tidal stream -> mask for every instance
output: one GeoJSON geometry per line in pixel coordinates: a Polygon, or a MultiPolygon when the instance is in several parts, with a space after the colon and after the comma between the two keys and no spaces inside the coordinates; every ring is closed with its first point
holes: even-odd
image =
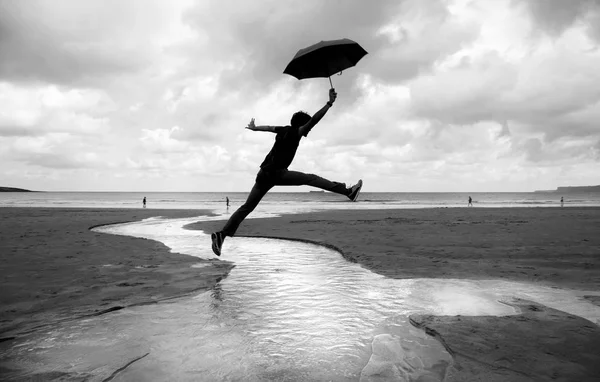
{"type": "MultiPolygon", "coordinates": [[[[511,315],[519,312],[500,301],[516,297],[527,299],[583,317],[597,323],[600,318],[600,308],[578,297],[585,293],[497,280],[481,281],[450,279],[389,279],[345,260],[339,253],[323,247],[294,241],[252,238],[233,238],[226,241],[221,259],[235,263],[235,267],[213,290],[197,295],[151,305],[133,307],[96,317],[58,325],[35,333],[18,340],[7,354],[2,355],[24,367],[94,380],[151,381],[358,381],[377,380],[377,376],[386,375],[400,381],[442,381],[452,359],[440,343],[408,323],[408,316],[415,313],[441,315],[511,315]]],[[[215,259],[210,248],[210,237],[199,231],[186,230],[182,227],[196,221],[219,219],[223,217],[200,217],[174,220],[154,218],[139,222],[99,227],[94,230],[105,233],[141,237],[164,242],[172,251],[199,257],[198,266],[211,266],[207,259],[215,259]]]]}

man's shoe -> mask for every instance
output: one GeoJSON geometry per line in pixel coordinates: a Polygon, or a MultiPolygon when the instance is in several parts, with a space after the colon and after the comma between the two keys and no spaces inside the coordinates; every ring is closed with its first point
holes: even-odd
{"type": "Polygon", "coordinates": [[[212,245],[212,249],[215,254],[215,255],[220,256],[221,254],[221,249],[223,244],[224,238],[222,232],[216,232],[211,234],[212,245]]]}
{"type": "Polygon", "coordinates": [[[357,200],[361,190],[363,184],[362,180],[359,180],[357,184],[351,187],[351,191],[349,195],[348,194],[349,199],[350,199],[354,202],[357,200]]]}

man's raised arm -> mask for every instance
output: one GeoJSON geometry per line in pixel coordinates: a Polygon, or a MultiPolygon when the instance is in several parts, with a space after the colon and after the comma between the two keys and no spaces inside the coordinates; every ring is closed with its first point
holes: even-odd
{"type": "Polygon", "coordinates": [[[317,111],[307,123],[299,128],[299,134],[302,136],[307,136],[308,132],[318,123],[332,106],[335,101],[337,97],[337,94],[334,89],[329,89],[329,101],[318,111],[317,111]]]}
{"type": "Polygon", "coordinates": [[[254,122],[254,118],[252,118],[250,122],[246,128],[247,129],[254,131],[266,131],[276,133],[277,133],[284,127],[278,126],[270,126],[266,125],[256,126],[254,122]]]}

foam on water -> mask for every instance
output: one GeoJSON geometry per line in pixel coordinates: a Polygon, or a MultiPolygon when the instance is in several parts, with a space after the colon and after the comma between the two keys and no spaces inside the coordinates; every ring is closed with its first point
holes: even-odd
{"type": "MultiPolygon", "coordinates": [[[[237,265],[213,290],[196,296],[154,305],[135,307],[94,318],[57,326],[23,339],[3,356],[24,367],[78,373],[102,380],[109,373],[138,358],[143,357],[122,371],[114,380],[291,380],[370,380],[385,371],[396,380],[415,380],[425,375],[432,380],[442,380],[451,358],[439,343],[408,323],[408,315],[418,313],[441,315],[508,315],[517,313],[514,308],[499,301],[513,297],[529,299],[597,322],[600,318],[600,308],[579,298],[583,294],[599,293],[569,291],[526,284],[493,280],[483,281],[448,279],[389,279],[343,259],[339,253],[316,245],[280,240],[252,238],[227,238],[222,258],[237,265]]],[[[163,242],[175,252],[196,256],[201,259],[213,259],[209,236],[200,232],[182,229],[184,225],[201,220],[223,219],[221,217],[201,217],[189,219],[168,220],[155,218],[140,222],[95,228],[100,232],[142,237],[163,242]]]]}

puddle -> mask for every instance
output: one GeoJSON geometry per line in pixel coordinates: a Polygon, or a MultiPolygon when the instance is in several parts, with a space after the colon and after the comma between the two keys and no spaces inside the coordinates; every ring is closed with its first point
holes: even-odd
{"type": "MultiPolygon", "coordinates": [[[[40,371],[59,371],[95,380],[105,380],[116,370],[130,364],[111,380],[246,381],[276,380],[281,381],[363,381],[376,380],[377,373],[385,372],[397,380],[443,380],[446,368],[452,361],[439,342],[408,324],[407,315],[418,313],[441,315],[506,315],[518,313],[511,307],[498,301],[515,297],[529,299],[597,322],[600,318],[600,308],[579,298],[583,294],[599,294],[595,292],[577,292],[502,281],[478,281],[447,279],[388,279],[343,259],[339,253],[316,245],[280,240],[252,238],[227,238],[221,258],[236,264],[228,276],[209,292],[160,304],[136,307],[93,318],[57,326],[19,340],[1,356],[21,368],[40,371]]],[[[183,226],[192,222],[219,218],[202,217],[191,219],[166,220],[155,218],[136,223],[99,227],[95,231],[143,237],[163,242],[175,252],[213,259],[209,236],[197,231],[183,230],[183,226]]]]}

